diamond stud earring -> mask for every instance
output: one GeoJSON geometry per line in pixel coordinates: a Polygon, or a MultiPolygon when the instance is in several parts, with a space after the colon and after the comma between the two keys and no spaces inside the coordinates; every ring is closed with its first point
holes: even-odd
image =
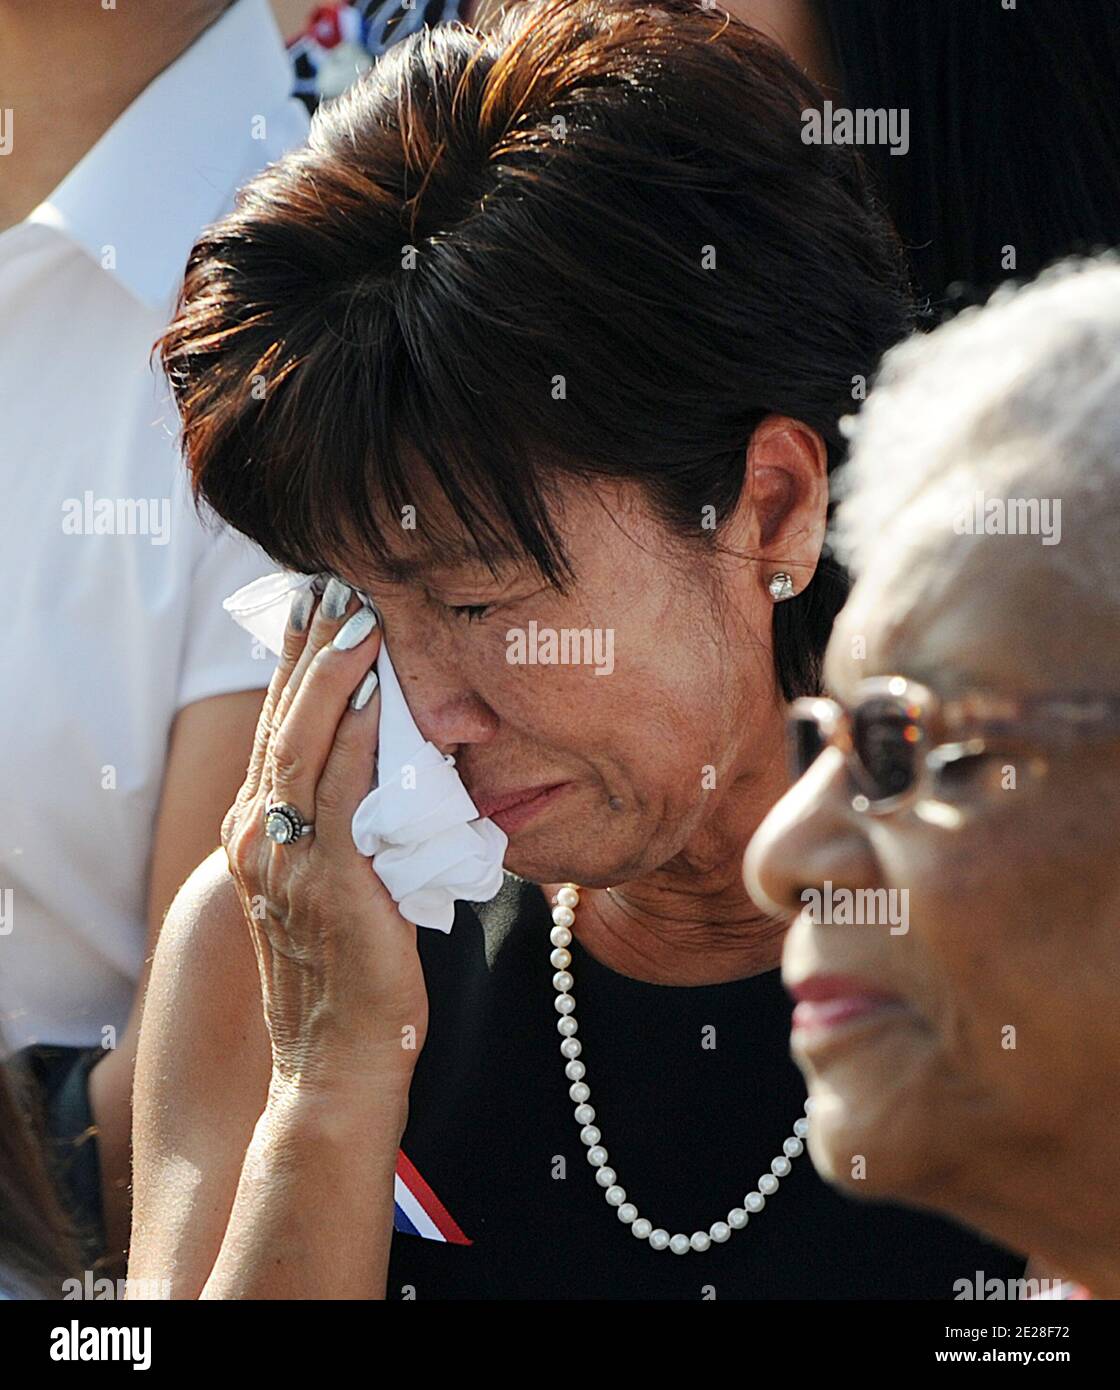
{"type": "Polygon", "coordinates": [[[771,596],[776,602],[785,600],[793,597],[795,593],[792,577],[787,572],[778,572],[768,581],[768,589],[771,596]]]}

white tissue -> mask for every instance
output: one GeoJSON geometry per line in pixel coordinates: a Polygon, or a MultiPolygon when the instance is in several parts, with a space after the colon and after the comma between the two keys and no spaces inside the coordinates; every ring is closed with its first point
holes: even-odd
{"type": "MultiPolygon", "coordinates": [[[[373,868],[406,919],[418,925],[450,932],[456,900],[489,901],[501,888],[507,835],[489,819],[481,819],[456,770],[430,741],[424,739],[410,713],[391,662],[386,642],[382,639],[377,664],[381,698],[377,783],[356,809],[351,827],[357,849],[372,860],[373,868]]],[[[311,583],[311,577],[279,572],[246,585],[224,600],[223,606],[240,625],[277,655],[281,649],[292,594],[311,583]]]]}

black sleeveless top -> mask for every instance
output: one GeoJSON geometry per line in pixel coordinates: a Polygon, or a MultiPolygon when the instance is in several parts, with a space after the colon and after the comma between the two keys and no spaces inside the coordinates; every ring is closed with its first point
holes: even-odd
{"type": "MultiPolygon", "coordinates": [[[[818,1178],[806,1151],[748,1226],[703,1252],[655,1251],[632,1234],[603,1197],[574,1118],[554,1003],[550,907],[539,887],[507,874],[501,893],[487,905],[459,904],[452,933],[417,932],[430,1000],[429,1034],[414,1074],[399,1173],[410,1188],[392,1240],[387,1298],[608,1299],[952,1298],[954,1280],[975,1276],[1020,1277],[1024,1262],[938,1218],[840,1196],[818,1178]],[[409,1228],[443,1232],[445,1240],[410,1233],[409,1228]]],[[[755,1188],[803,1112],[806,1088],[789,1054],[790,1004],[775,970],[741,981],[700,987],[659,986],[630,979],[602,965],[572,940],[573,993],[595,1120],[629,1202],[670,1235],[708,1229],[755,1188]]]]}

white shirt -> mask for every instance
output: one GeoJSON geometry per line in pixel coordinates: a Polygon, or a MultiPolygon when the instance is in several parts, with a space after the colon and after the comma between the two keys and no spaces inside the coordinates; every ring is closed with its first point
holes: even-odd
{"type": "Polygon", "coordinates": [[[145,952],[149,860],[170,729],[179,709],[210,696],[267,686],[275,661],[222,611],[222,598],[275,565],[244,539],[199,521],[191,500],[167,384],[149,362],[153,344],[168,320],[188,253],[200,229],[226,211],[239,184],[307,135],[307,112],[291,95],[291,68],[266,0],[240,0],[147,88],[38,209],[0,236],[0,960],[0,1030],[12,1050],[35,1041],[87,1046],[105,1042],[126,1023],[145,952]]]}

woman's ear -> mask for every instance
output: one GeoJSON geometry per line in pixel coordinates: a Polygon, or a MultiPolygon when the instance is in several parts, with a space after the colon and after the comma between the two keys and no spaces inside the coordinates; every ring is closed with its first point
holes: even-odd
{"type": "Polygon", "coordinates": [[[815,571],[825,539],[829,493],[827,448],[821,436],[807,425],[785,416],[769,415],[757,426],[748,447],[746,483],[734,523],[745,539],[741,549],[758,562],[762,581],[767,584],[776,572],[790,575],[796,594],[808,585],[815,571]]]}

